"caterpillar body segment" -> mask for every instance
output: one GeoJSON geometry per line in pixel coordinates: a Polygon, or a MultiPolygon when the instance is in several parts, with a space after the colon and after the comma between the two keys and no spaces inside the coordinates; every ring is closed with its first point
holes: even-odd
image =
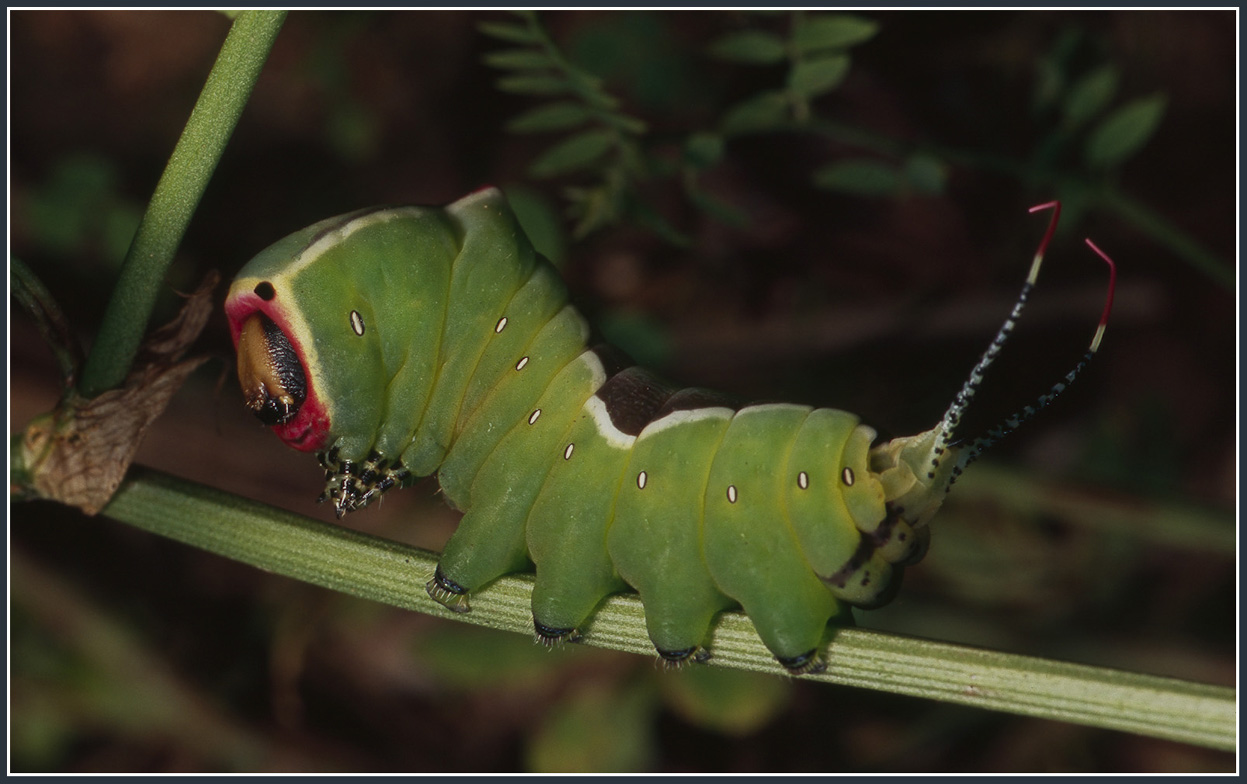
{"type": "Polygon", "coordinates": [[[810,408],[780,404],[744,408],[733,418],[714,457],[706,492],[703,522],[704,555],[713,578],[725,593],[741,603],[767,647],[783,662],[800,658],[818,647],[829,619],[840,611],[840,605],[810,566],[787,519],[785,498],[788,488],[796,484],[797,467],[787,465],[792,444],[810,408]]]}
{"type": "Polygon", "coordinates": [[[615,516],[607,536],[608,555],[623,579],[642,596],[649,636],[664,661],[681,662],[700,650],[717,614],[735,603],[718,588],[703,557],[701,534],[705,493],[712,461],[735,411],[727,406],[717,405],[687,410],[675,410],[646,425],[634,443],[615,506],[615,516]]]}
{"type": "Polygon", "coordinates": [[[341,516],[420,476],[436,472],[448,502],[465,513],[428,584],[428,595],[455,611],[470,612],[472,592],[507,573],[535,568],[532,620],[539,640],[575,639],[605,596],[630,588],[641,594],[651,639],[664,662],[702,661],[716,614],[741,606],[777,660],[793,674],[818,670],[827,626],[852,623],[850,606],[874,607],[891,597],[903,569],[925,553],[928,523],[957,475],[977,453],[1049,401],[1081,368],[1026,410],[972,443],[956,439],[956,424],[1026,299],[1051,233],[1045,237],[1018,306],[940,424],[925,433],[877,444],[875,431],[846,411],[781,404],[739,406],[705,390],[675,388],[604,347],[587,347],[588,330],[557,274],[530,246],[500,192],[485,188],[443,209],[402,207],[365,210],[324,221],[276,243],[242,269],[226,302],[246,404],[288,444],[317,454],[327,473],[325,494],[341,516]]]}
{"type": "Polygon", "coordinates": [[[471,592],[504,574],[525,569],[528,564],[526,525],[528,515],[544,483],[546,467],[534,460],[534,455],[551,455],[561,452],[563,435],[588,398],[606,380],[601,364],[591,352],[584,352],[555,375],[543,393],[489,454],[472,484],[472,502],[443,552],[438,566],[444,576],[471,592]]]}
{"type": "MultiPolygon", "coordinates": [[[[586,323],[571,306],[564,305],[551,319],[542,326],[533,340],[510,358],[506,373],[483,397],[477,408],[463,413],[453,444],[438,472],[439,481],[447,498],[455,508],[465,510],[471,507],[474,489],[483,464],[510,430],[510,423],[525,421],[541,408],[535,403],[554,377],[584,353],[584,345],[588,332],[586,323]]],[[[605,368],[599,368],[595,376],[605,377],[605,368]]],[[[592,357],[584,357],[585,362],[599,361],[592,357]]]]}

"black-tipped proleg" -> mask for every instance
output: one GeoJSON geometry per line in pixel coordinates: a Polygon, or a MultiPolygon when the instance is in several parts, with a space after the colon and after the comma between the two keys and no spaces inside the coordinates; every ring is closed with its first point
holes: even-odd
{"type": "Polygon", "coordinates": [[[439,564],[435,571],[435,575],[426,585],[426,591],[431,598],[451,611],[459,613],[465,613],[471,610],[468,598],[468,591],[444,575],[439,564]]]}
{"type": "Polygon", "coordinates": [[[679,668],[688,662],[699,648],[699,646],[692,646],[692,647],[676,650],[666,650],[659,648],[655,648],[665,667],[679,668]]]}
{"type": "Polygon", "coordinates": [[[776,657],[777,661],[791,674],[796,675],[816,674],[825,670],[827,665],[825,661],[818,654],[817,649],[812,649],[802,654],[794,657],[776,657]]]}
{"type": "Polygon", "coordinates": [[[541,623],[534,618],[533,623],[537,642],[546,646],[552,646],[562,641],[575,642],[581,637],[575,628],[562,628],[549,626],[541,623]]]}

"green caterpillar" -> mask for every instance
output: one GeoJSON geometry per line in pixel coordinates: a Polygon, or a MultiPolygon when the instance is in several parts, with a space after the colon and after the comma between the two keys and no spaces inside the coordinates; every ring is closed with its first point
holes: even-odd
{"type": "Polygon", "coordinates": [[[650,638],[664,661],[707,658],[704,644],[718,612],[741,606],[778,662],[795,674],[825,667],[818,651],[828,625],[852,623],[849,606],[872,607],[887,601],[903,567],[923,557],[929,522],[956,477],[979,452],[1041,408],[1076,376],[1100,344],[1113,290],[1090,348],[1074,370],[1035,404],[975,441],[954,441],[958,419],[1025,302],[1060,210],[1055,203],[1051,222],[1013,313],[938,426],[924,433],[876,444],[876,432],[847,411],[782,404],[736,406],[708,390],[674,388],[606,347],[586,347],[588,330],[555,270],[532,249],[499,190],[482,189],[444,208],[399,207],[363,210],[317,223],[276,243],[245,265],[232,285],[226,304],[246,404],[291,447],[318,453],[338,515],[363,507],[389,489],[436,472],[447,501],[465,514],[426,589],[452,611],[468,612],[470,593],[504,574],[536,568],[532,607],[536,633],[544,642],[573,637],[606,595],[632,588],[642,596],[650,638]]]}

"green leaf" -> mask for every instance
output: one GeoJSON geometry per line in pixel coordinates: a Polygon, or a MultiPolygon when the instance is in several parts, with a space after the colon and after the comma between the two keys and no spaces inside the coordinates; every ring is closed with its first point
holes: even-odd
{"type": "Polygon", "coordinates": [[[619,215],[618,206],[611,190],[605,186],[583,189],[567,188],[568,212],[576,221],[572,231],[572,240],[581,240],[599,228],[617,222],[619,215]]]}
{"type": "Polygon", "coordinates": [[[522,185],[511,185],[503,188],[508,202],[511,206],[521,227],[532,243],[536,250],[556,267],[561,268],[565,260],[567,244],[566,232],[563,222],[549,200],[536,190],[522,185]]]}
{"type": "Polygon", "coordinates": [[[592,108],[604,112],[614,112],[620,104],[619,99],[603,91],[598,83],[585,77],[573,74],[578,80],[573,86],[581,99],[592,108]]]}
{"type": "Polygon", "coordinates": [[[873,159],[850,159],[837,162],[821,169],[814,174],[814,183],[818,188],[864,196],[889,196],[898,191],[902,183],[902,178],[896,167],[891,164],[873,159]]]}
{"type": "Polygon", "coordinates": [[[482,59],[486,64],[493,67],[506,69],[527,70],[550,68],[557,64],[543,51],[532,49],[507,49],[486,54],[482,59]]]}
{"type": "Polygon", "coordinates": [[[1110,103],[1116,92],[1119,80],[1119,73],[1117,68],[1111,65],[1106,65],[1082,77],[1070,90],[1063,103],[1064,124],[1069,128],[1076,128],[1081,126],[1103,110],[1110,103]]]}
{"type": "Polygon", "coordinates": [[[746,30],[727,35],[713,42],[707,49],[708,54],[719,59],[750,64],[775,64],[785,60],[786,54],[783,40],[774,34],[758,30],[746,30]]]}
{"type": "Polygon", "coordinates": [[[1151,137],[1159,125],[1168,99],[1162,93],[1151,96],[1133,101],[1115,111],[1097,125],[1086,143],[1085,158],[1091,168],[1105,170],[1118,166],[1141,149],[1151,137]]]}
{"type": "Polygon", "coordinates": [[[551,95],[569,92],[570,85],[565,77],[558,75],[525,75],[502,77],[497,82],[498,89],[504,92],[520,94],[551,95]]]}
{"type": "Polygon", "coordinates": [[[573,102],[559,102],[541,105],[510,120],[506,126],[509,131],[517,133],[531,133],[570,129],[586,122],[589,117],[589,112],[583,105],[573,102]]]}
{"type": "Polygon", "coordinates": [[[654,755],[654,742],[651,732],[653,701],[648,689],[612,689],[591,683],[551,708],[532,737],[526,754],[528,767],[531,771],[544,773],[641,772],[648,768],[654,755]]]}
{"type": "Polygon", "coordinates": [[[665,703],[684,719],[697,726],[732,735],[742,736],[759,730],[776,716],[788,703],[792,692],[792,682],[713,667],[691,667],[669,675],[660,680],[661,693],[665,703]]]}
{"type": "Polygon", "coordinates": [[[665,241],[679,247],[691,247],[691,238],[682,232],[667,219],[650,205],[641,200],[633,198],[628,200],[629,216],[637,223],[665,241]]]}
{"type": "Polygon", "coordinates": [[[590,130],[575,135],[557,144],[546,151],[532,164],[529,171],[533,177],[552,177],[585,168],[602,156],[610,149],[616,138],[613,132],[601,130],[590,130]]]}
{"type": "Polygon", "coordinates": [[[430,627],[416,639],[413,653],[422,667],[433,675],[441,688],[466,691],[485,688],[520,690],[541,690],[554,687],[560,679],[561,669],[584,656],[589,649],[578,646],[566,646],[552,651],[533,645],[531,640],[515,635],[504,635],[486,628],[447,624],[430,627]]]}
{"type": "Polygon", "coordinates": [[[540,43],[540,37],[529,26],[500,22],[483,22],[478,25],[477,29],[481,32],[492,37],[515,43],[540,43]]]}
{"type": "Polygon", "coordinates": [[[784,92],[765,92],[738,104],[728,111],[721,123],[721,133],[728,135],[770,130],[787,122],[789,118],[789,100],[784,92]]]}
{"type": "Polygon", "coordinates": [[[828,57],[815,59],[799,63],[789,73],[788,86],[793,92],[807,98],[813,97],[833,90],[841,84],[849,72],[850,58],[845,54],[838,54],[828,57]]]}
{"type": "Polygon", "coordinates": [[[699,189],[691,189],[687,193],[690,200],[694,205],[721,223],[734,228],[746,228],[749,224],[749,218],[743,211],[731,205],[716,198],[709,193],[699,189]]]}
{"type": "Polygon", "coordinates": [[[806,19],[796,29],[792,38],[798,53],[805,54],[826,49],[844,49],[861,43],[875,36],[880,28],[877,22],[854,15],[842,14],[831,14],[806,19]]]}
{"type": "Polygon", "coordinates": [[[345,100],[329,116],[324,125],[324,131],[329,142],[341,157],[352,162],[365,160],[376,151],[380,128],[376,117],[366,104],[345,100]]]}
{"type": "Polygon", "coordinates": [[[694,134],[687,139],[684,145],[684,159],[689,165],[698,170],[705,170],[710,168],[721,160],[725,146],[725,142],[722,136],[714,133],[703,132],[694,134]]]}
{"type": "Polygon", "coordinates": [[[600,121],[611,127],[633,135],[640,135],[646,133],[648,127],[645,122],[636,118],[623,114],[610,113],[600,116],[600,121]]]}
{"type": "Polygon", "coordinates": [[[906,160],[903,172],[905,181],[913,191],[926,194],[939,194],[943,192],[946,180],[947,168],[943,161],[931,155],[919,153],[913,155],[906,160]]]}
{"type": "MultiPolygon", "coordinates": [[[[123,201],[118,192],[119,171],[111,161],[89,154],[66,154],[55,163],[47,180],[31,193],[26,208],[33,235],[42,250],[67,256],[83,252],[81,248],[98,237],[100,215],[123,201]]],[[[121,261],[137,226],[131,226],[131,236],[126,238],[119,254],[111,255],[108,260],[121,261]]]]}

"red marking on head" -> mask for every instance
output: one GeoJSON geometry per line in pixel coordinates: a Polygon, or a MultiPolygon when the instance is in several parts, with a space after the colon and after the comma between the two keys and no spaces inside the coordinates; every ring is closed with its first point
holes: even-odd
{"type": "Polygon", "coordinates": [[[233,344],[237,346],[243,323],[252,315],[259,312],[269,317],[283,331],[303,366],[305,376],[308,387],[307,396],[294,419],[282,425],[273,426],[274,433],[289,446],[300,451],[318,451],[328,443],[331,426],[331,417],[327,406],[320,396],[314,379],[308,368],[303,347],[296,335],[291,332],[286,311],[279,299],[264,300],[251,290],[247,290],[228,298],[225,307],[233,344]]]}
{"type": "Polygon", "coordinates": [[[274,433],[289,446],[300,451],[311,452],[323,449],[328,442],[330,426],[330,418],[318,399],[310,394],[294,419],[283,425],[273,426],[274,433]]]}

